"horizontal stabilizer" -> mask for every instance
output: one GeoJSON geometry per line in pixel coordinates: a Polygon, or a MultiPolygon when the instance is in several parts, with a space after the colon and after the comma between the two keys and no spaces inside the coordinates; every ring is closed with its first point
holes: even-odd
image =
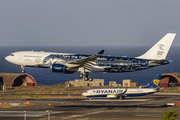
{"type": "Polygon", "coordinates": [[[164,62],[165,62],[169,59],[163,59],[161,60],[153,61],[149,61],[149,65],[154,66],[165,64],[164,62]]]}

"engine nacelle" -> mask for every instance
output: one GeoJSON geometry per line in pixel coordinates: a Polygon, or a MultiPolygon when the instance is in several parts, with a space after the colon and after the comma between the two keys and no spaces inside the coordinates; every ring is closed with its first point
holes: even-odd
{"type": "Polygon", "coordinates": [[[65,73],[69,74],[73,74],[73,72],[68,70],[70,69],[66,66],[61,64],[52,64],[51,68],[52,72],[58,72],[63,73],[67,74],[65,73]]]}
{"type": "Polygon", "coordinates": [[[115,95],[107,95],[107,98],[117,98],[117,96],[115,95]]]}

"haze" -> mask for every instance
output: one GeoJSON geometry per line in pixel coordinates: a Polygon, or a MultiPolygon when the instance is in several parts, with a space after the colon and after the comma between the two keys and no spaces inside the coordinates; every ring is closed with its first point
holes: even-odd
{"type": "Polygon", "coordinates": [[[178,0],[116,0],[0,0],[0,46],[113,46],[152,46],[166,34],[169,33],[177,33],[176,37],[172,46],[180,46],[180,25],[180,17],[179,13],[180,9],[180,1],[178,0]]]}

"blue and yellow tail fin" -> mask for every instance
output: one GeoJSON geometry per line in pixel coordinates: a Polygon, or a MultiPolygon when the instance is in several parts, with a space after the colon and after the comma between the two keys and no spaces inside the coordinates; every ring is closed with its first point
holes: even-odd
{"type": "Polygon", "coordinates": [[[161,76],[161,74],[157,74],[157,75],[150,84],[149,86],[143,88],[158,88],[160,84],[161,76]]]}

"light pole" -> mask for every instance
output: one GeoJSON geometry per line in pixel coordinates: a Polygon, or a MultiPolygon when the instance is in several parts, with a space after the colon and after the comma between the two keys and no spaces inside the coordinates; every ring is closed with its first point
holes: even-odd
{"type": "Polygon", "coordinates": [[[50,120],[50,112],[51,114],[52,110],[46,110],[46,111],[48,114],[48,120],[50,120]]]}
{"type": "Polygon", "coordinates": [[[24,120],[26,120],[26,111],[24,111],[24,120]]]}

